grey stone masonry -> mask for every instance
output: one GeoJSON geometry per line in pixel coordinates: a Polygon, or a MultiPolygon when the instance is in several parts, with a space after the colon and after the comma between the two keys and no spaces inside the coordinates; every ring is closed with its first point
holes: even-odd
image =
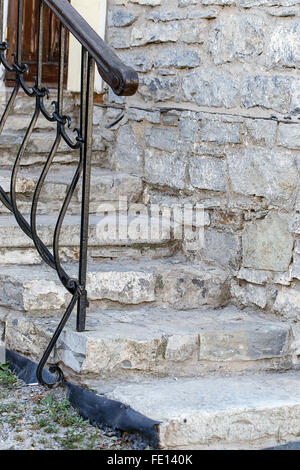
{"type": "Polygon", "coordinates": [[[196,247],[183,237],[177,248],[184,255],[227,270],[232,279],[230,286],[231,300],[239,305],[253,307],[287,318],[300,318],[300,310],[295,299],[300,296],[300,263],[295,249],[300,243],[299,213],[300,209],[300,57],[299,0],[109,0],[108,40],[122,59],[139,71],[140,85],[137,95],[121,101],[110,93],[105,96],[106,105],[118,103],[125,108],[126,119],[110,132],[110,169],[123,171],[140,177],[144,185],[143,200],[148,204],[202,204],[208,221],[204,231],[204,245],[196,247]]]}

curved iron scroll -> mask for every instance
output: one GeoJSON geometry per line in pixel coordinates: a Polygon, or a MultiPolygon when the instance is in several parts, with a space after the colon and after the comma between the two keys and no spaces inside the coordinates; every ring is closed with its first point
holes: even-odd
{"type": "MultiPolygon", "coordinates": [[[[34,86],[30,87],[25,83],[24,76],[28,71],[28,66],[22,62],[21,48],[22,38],[23,0],[18,0],[17,50],[13,56],[12,65],[7,60],[7,54],[10,48],[6,42],[0,43],[0,62],[8,72],[15,72],[15,85],[1,119],[0,124],[0,134],[3,129],[9,115],[12,110],[18,93],[21,88],[27,96],[35,99],[35,109],[14,163],[11,177],[10,198],[0,186],[0,199],[3,203],[14,215],[20,227],[28,237],[32,239],[37,250],[41,257],[51,268],[55,269],[61,282],[72,296],[69,304],[37,368],[37,377],[40,384],[51,388],[64,380],[63,374],[59,367],[52,367],[49,371],[58,373],[58,381],[54,383],[47,383],[43,377],[43,370],[65,325],[77,303],[77,331],[85,331],[86,309],[88,305],[86,287],[88,230],[89,222],[89,205],[92,143],[92,124],[95,60],[83,41],[82,42],[81,89],[80,116],[80,129],[74,129],[76,137],[72,140],[66,131],[66,126],[71,127],[71,118],[63,113],[63,98],[64,64],[66,37],[65,30],[66,20],[60,24],[60,44],[57,100],[52,102],[54,109],[52,114],[47,111],[44,101],[50,94],[48,89],[42,86],[42,77],[43,25],[43,14],[44,2],[53,9],[54,1],[39,0],[37,75],[34,86]],[[37,210],[40,194],[44,183],[59,146],[62,139],[73,150],[79,149],[79,160],[56,223],[53,242],[53,248],[52,253],[38,235],[37,226],[37,210]],[[56,123],[56,133],[51,150],[44,165],[34,191],[29,223],[19,211],[16,195],[16,184],[20,165],[37,121],[40,116],[44,117],[47,121],[56,123]],[[71,278],[61,264],[59,253],[59,242],[64,218],[82,173],[82,180],[81,232],[80,239],[79,272],[78,279],[71,278]]],[[[108,50],[106,45],[104,51],[108,50]]]]}

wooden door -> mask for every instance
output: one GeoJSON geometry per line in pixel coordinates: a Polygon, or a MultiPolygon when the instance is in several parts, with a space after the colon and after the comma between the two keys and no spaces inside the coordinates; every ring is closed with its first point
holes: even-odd
{"type": "MultiPolygon", "coordinates": [[[[58,74],[59,54],[59,21],[46,5],[44,7],[44,30],[43,53],[43,84],[47,84],[56,87],[58,74]]],[[[25,77],[26,81],[32,82],[36,74],[37,41],[38,29],[38,8],[39,0],[24,0],[23,29],[22,62],[29,66],[29,73],[25,77]]],[[[10,46],[10,52],[14,52],[16,48],[17,9],[17,0],[9,0],[7,40],[10,46]]],[[[67,78],[68,37],[67,33],[67,42],[65,62],[65,82],[67,78]]],[[[11,86],[14,75],[6,73],[6,83],[11,86]]]]}

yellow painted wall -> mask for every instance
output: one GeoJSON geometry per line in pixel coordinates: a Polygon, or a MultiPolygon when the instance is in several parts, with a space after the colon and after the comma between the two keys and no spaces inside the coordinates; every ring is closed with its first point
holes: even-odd
{"type": "MultiPolygon", "coordinates": [[[[98,33],[104,40],[105,37],[107,0],[71,0],[71,3],[76,9],[98,33]]],[[[81,46],[75,38],[70,34],[68,70],[68,79],[67,86],[68,90],[75,92],[80,92],[81,64],[81,46]]],[[[102,80],[97,71],[95,81],[95,91],[101,92],[102,86],[102,80]]]]}

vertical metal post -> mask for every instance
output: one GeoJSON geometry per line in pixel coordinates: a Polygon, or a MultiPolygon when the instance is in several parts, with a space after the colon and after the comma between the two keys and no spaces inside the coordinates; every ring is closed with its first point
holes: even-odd
{"type": "MultiPolygon", "coordinates": [[[[84,143],[81,151],[83,172],[82,193],[81,222],[80,250],[79,261],[79,283],[83,291],[86,291],[87,257],[88,239],[89,217],[90,184],[91,172],[92,142],[93,118],[94,81],[95,77],[95,60],[88,54],[86,50],[82,49],[82,78],[81,101],[81,131],[83,131],[84,143]]],[[[86,319],[87,298],[86,292],[79,297],[77,312],[77,322],[76,327],[79,332],[84,331],[86,319]]]]}
{"type": "Polygon", "coordinates": [[[44,25],[44,5],[43,0],[39,0],[39,7],[38,28],[38,38],[37,59],[37,88],[41,88],[42,81],[42,77],[43,55],[43,47],[44,25]]]}
{"type": "Polygon", "coordinates": [[[4,0],[0,0],[0,43],[4,41],[3,32],[4,34],[4,0]]]}
{"type": "Polygon", "coordinates": [[[66,38],[66,31],[61,22],[60,24],[60,31],[59,52],[59,67],[58,88],[58,114],[62,115],[63,113],[63,97],[64,75],[65,58],[66,38]]]}
{"type": "Polygon", "coordinates": [[[17,50],[16,55],[18,64],[21,65],[22,55],[22,39],[23,19],[23,0],[18,0],[18,17],[17,36],[17,50]]]}

